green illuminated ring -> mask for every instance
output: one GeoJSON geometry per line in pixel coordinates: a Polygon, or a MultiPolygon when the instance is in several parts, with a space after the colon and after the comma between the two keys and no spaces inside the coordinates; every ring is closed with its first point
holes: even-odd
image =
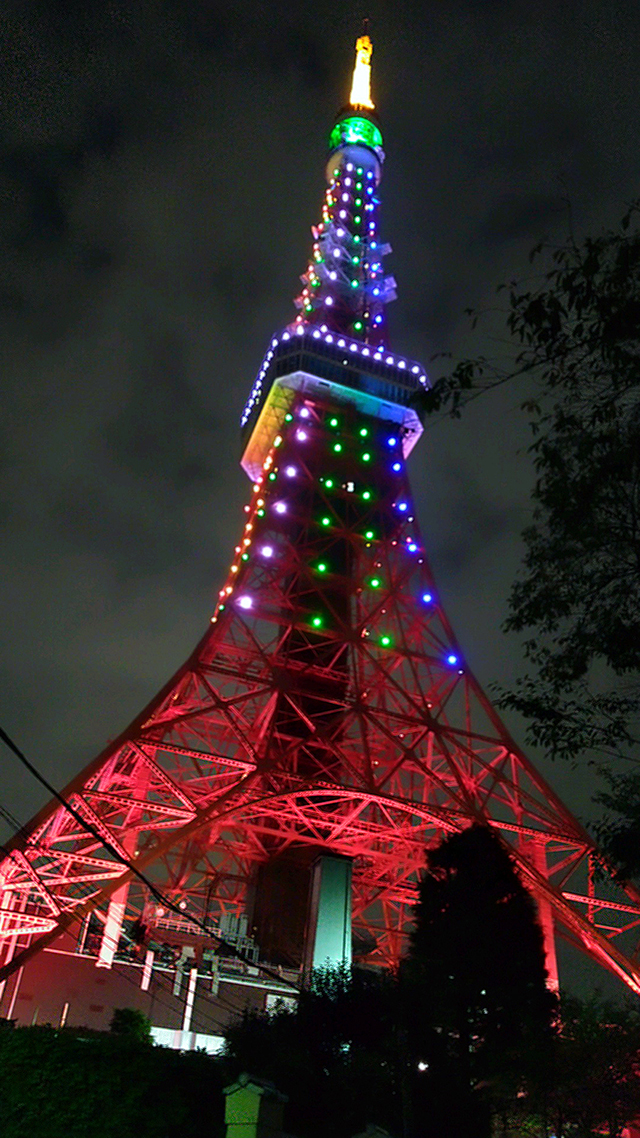
{"type": "Polygon", "coordinates": [[[367,119],[357,116],[341,119],[333,129],[330,136],[329,145],[332,150],[346,144],[362,144],[375,150],[382,147],[382,136],[378,127],[367,119]]]}

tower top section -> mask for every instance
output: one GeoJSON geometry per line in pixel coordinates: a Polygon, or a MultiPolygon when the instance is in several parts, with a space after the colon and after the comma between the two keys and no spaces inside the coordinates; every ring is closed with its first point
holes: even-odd
{"type": "Polygon", "coordinates": [[[373,48],[370,37],[365,33],[356,40],[356,56],[350,97],[349,101],[352,107],[374,110],[374,104],[371,99],[371,59],[373,48]]]}

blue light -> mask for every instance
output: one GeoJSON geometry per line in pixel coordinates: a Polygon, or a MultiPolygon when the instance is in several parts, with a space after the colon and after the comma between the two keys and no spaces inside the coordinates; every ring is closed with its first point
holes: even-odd
{"type": "Polygon", "coordinates": [[[408,508],[408,504],[405,502],[400,502],[397,506],[398,510],[402,512],[406,512],[408,508]]]}
{"type": "Polygon", "coordinates": [[[417,551],[418,547],[416,543],[412,542],[411,542],[407,545],[407,549],[412,553],[417,551]]]}
{"type": "Polygon", "coordinates": [[[422,596],[422,600],[424,604],[429,604],[432,602],[433,598],[431,593],[425,592],[422,596]]]}
{"type": "Polygon", "coordinates": [[[399,462],[395,462],[392,466],[392,470],[397,473],[398,472],[400,472],[401,468],[401,463],[399,462]]]}
{"type": "Polygon", "coordinates": [[[447,663],[452,666],[456,665],[458,662],[458,656],[452,653],[447,656],[447,663]]]}
{"type": "Polygon", "coordinates": [[[397,438],[393,436],[392,436],[387,439],[388,446],[393,447],[397,445],[397,438]]]}

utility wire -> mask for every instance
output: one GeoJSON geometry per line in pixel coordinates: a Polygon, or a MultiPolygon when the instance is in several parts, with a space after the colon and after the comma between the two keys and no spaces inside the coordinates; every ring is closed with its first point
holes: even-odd
{"type": "MultiPolygon", "coordinates": [[[[228,1025],[215,1016],[212,1010],[200,1007],[196,1010],[194,1005],[194,1018],[204,1030],[214,1027],[222,1034],[228,1025]]],[[[151,992],[150,999],[152,1003],[158,1003],[163,1007],[173,1011],[172,1005],[158,996],[158,990],[168,993],[168,987],[163,987],[163,981],[169,979],[156,969],[152,974],[151,980],[156,986],[156,990],[151,992]]],[[[118,977],[124,980],[137,991],[141,990],[139,985],[126,970],[130,963],[121,960],[117,963],[123,964],[123,970],[117,973],[118,977]]],[[[216,1001],[233,1014],[237,1014],[238,1008],[218,993],[216,1001]]],[[[172,997],[182,1009],[186,1009],[187,994],[181,992],[172,997]]],[[[81,917],[77,914],[71,914],[73,920],[81,930],[85,918],[81,917]]],[[[135,943],[133,938],[123,929],[120,934],[131,944],[135,943]]],[[[0,843],[0,852],[11,858],[11,851],[0,843]]],[[[80,959],[86,958],[84,953],[76,953],[80,959]]]]}
{"type": "MultiPolygon", "coordinates": [[[[156,899],[184,921],[184,914],[177,904],[167,897],[162,892],[130,859],[125,856],[68,801],[27,758],[10,736],[0,727],[0,738],[32,775],[76,821],[81,827],[89,833],[121,864],[143,883],[156,899]]],[[[217,940],[220,945],[234,957],[244,960],[237,947],[220,937],[196,916],[188,918],[191,922],[199,927],[208,937],[217,940]]],[[[298,992],[300,987],[293,982],[285,979],[279,973],[265,965],[258,963],[256,967],[266,976],[298,992]]],[[[0,971],[0,977],[11,974],[3,971],[10,965],[5,965],[0,971]]]]}

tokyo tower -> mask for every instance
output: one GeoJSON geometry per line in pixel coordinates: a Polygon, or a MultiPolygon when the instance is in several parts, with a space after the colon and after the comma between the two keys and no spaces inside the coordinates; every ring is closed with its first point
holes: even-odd
{"type": "Polygon", "coordinates": [[[394,967],[403,953],[426,847],[478,821],[501,834],[538,905],[551,983],[557,983],[555,935],[563,937],[640,994],[640,893],[616,884],[587,833],[516,745],[468,668],[439,600],[416,519],[405,462],[421,436],[420,395],[428,381],[423,367],[389,349],[385,313],[396,287],[382,266],[390,249],[379,232],[379,192],[384,159],[383,141],[370,90],[372,44],[366,34],[357,40],[352,90],[330,133],[325,196],[294,321],[273,336],[242,414],[243,466],[252,487],[232,561],[205,634],[188,660],[128,728],[6,847],[0,867],[1,1016],[106,1026],[114,1005],[138,1005],[166,1030],[213,1032],[244,1001],[260,1006],[292,989],[304,969],[330,960],[394,967]]]}

